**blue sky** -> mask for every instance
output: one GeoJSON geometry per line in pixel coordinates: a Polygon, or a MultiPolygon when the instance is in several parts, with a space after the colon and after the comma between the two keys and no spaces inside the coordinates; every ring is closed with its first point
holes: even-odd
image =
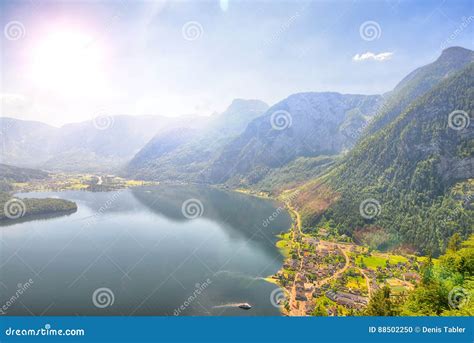
{"type": "Polygon", "coordinates": [[[343,93],[372,94],[389,91],[411,70],[435,60],[445,46],[474,47],[474,1],[430,1],[232,1],[103,1],[64,2],[34,1],[1,1],[0,10],[2,67],[1,71],[2,115],[45,122],[56,125],[89,119],[100,114],[157,114],[171,116],[186,114],[208,114],[223,111],[234,98],[257,98],[272,104],[293,93],[305,91],[335,91],[343,93]],[[361,34],[361,26],[368,26],[368,31],[361,34]]]}

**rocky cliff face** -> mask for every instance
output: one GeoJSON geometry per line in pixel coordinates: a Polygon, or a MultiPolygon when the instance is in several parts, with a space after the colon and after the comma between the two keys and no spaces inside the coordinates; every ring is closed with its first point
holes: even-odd
{"type": "MultiPolygon", "coordinates": [[[[441,156],[439,162],[437,172],[441,175],[444,182],[449,183],[455,182],[457,180],[463,180],[468,179],[474,177],[474,157],[464,157],[464,158],[449,156],[441,156]]],[[[474,140],[474,135],[469,138],[474,140]]]]}
{"type": "Polygon", "coordinates": [[[238,178],[246,182],[254,183],[261,179],[270,169],[282,166],[298,157],[307,157],[337,154],[353,145],[356,138],[350,132],[358,132],[376,112],[381,100],[381,96],[347,95],[336,93],[301,93],[293,95],[271,107],[265,114],[251,122],[243,133],[225,147],[222,153],[206,172],[206,179],[213,183],[223,183],[232,178],[238,178]]]}

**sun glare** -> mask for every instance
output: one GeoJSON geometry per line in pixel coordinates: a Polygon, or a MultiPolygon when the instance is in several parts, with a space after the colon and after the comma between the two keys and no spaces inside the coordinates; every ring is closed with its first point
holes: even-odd
{"type": "Polygon", "coordinates": [[[37,87],[49,91],[57,92],[78,93],[82,94],[98,88],[103,84],[103,69],[101,65],[102,56],[99,42],[95,41],[94,37],[82,32],[74,31],[64,31],[60,32],[55,32],[47,35],[33,47],[32,55],[32,68],[31,75],[37,87]]]}

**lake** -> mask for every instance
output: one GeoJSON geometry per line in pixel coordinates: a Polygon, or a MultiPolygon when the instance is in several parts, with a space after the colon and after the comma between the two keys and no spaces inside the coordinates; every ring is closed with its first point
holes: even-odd
{"type": "Polygon", "coordinates": [[[41,219],[1,226],[0,305],[8,315],[186,315],[244,316],[280,315],[279,309],[272,300],[278,290],[276,286],[262,279],[273,274],[282,266],[283,257],[275,246],[278,234],[289,229],[292,218],[275,202],[243,194],[201,186],[180,186],[160,185],[107,192],[66,191],[18,194],[17,197],[57,197],[74,201],[78,206],[77,212],[67,216],[41,219]],[[247,302],[253,307],[249,310],[243,310],[234,305],[247,302]]]}

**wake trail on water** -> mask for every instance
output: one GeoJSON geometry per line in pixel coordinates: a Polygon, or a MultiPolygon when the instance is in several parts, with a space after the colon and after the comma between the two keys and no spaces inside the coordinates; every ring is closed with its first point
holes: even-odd
{"type": "Polygon", "coordinates": [[[213,308],[223,308],[234,307],[238,307],[243,303],[228,303],[230,304],[226,304],[213,306],[213,308]]]}

